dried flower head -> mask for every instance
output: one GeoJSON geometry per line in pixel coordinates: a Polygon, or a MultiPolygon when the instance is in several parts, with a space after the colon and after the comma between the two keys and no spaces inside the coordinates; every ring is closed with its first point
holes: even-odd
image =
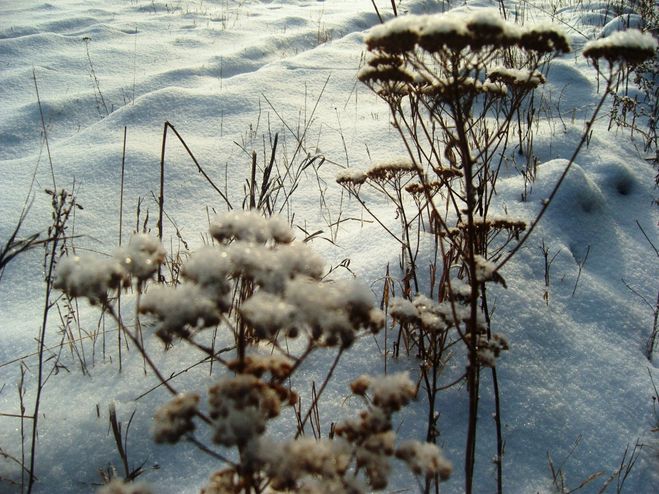
{"type": "Polygon", "coordinates": [[[588,42],[585,46],[583,52],[584,56],[593,60],[604,59],[611,63],[619,63],[633,65],[639,64],[653,57],[659,45],[656,39],[648,32],[644,33],[637,29],[628,29],[630,30],[616,32],[610,36],[588,42]]]}
{"type": "Polygon", "coordinates": [[[86,256],[70,256],[62,259],[58,264],[55,280],[53,286],[63,291],[71,297],[86,297],[91,304],[106,303],[108,296],[108,291],[119,288],[125,280],[126,273],[122,267],[115,259],[86,256]]]}
{"type": "Polygon", "coordinates": [[[453,50],[460,50],[467,46],[470,40],[470,34],[466,24],[464,16],[450,13],[432,16],[428,16],[420,27],[419,45],[425,50],[432,53],[439,52],[446,49],[453,50]]]}
{"type": "Polygon", "coordinates": [[[283,355],[274,354],[270,355],[254,355],[245,357],[244,361],[236,360],[229,362],[228,367],[230,370],[237,371],[260,378],[267,372],[279,380],[284,379],[289,376],[293,368],[294,362],[289,358],[283,355]]]}
{"type": "Polygon", "coordinates": [[[568,53],[570,49],[569,41],[563,31],[556,26],[549,24],[537,24],[533,26],[525,29],[521,34],[519,44],[520,47],[528,51],[536,52],[541,54],[557,52],[560,53],[568,53]]]}
{"type": "Polygon", "coordinates": [[[396,66],[391,66],[379,65],[374,67],[366,65],[359,70],[357,77],[359,81],[369,84],[376,82],[383,83],[412,83],[414,80],[414,74],[402,67],[396,66]]]}
{"type": "Polygon", "coordinates": [[[452,465],[442,454],[440,449],[434,444],[426,442],[408,441],[401,444],[396,451],[396,456],[405,462],[414,473],[429,478],[438,475],[441,480],[447,480],[452,472],[452,465]]]}
{"type": "Polygon", "coordinates": [[[362,447],[357,447],[355,454],[357,467],[365,470],[369,485],[374,489],[383,489],[387,487],[391,467],[387,457],[379,452],[375,452],[369,449],[362,447]]]}
{"type": "Polygon", "coordinates": [[[168,403],[156,411],[154,418],[154,438],[157,443],[175,443],[179,441],[180,437],[189,432],[194,431],[195,427],[193,419],[197,412],[197,408],[199,401],[199,395],[195,393],[187,393],[178,395],[168,403]]]}
{"type": "Polygon", "coordinates": [[[117,249],[114,256],[121,264],[128,273],[141,281],[148,279],[154,275],[164,260],[166,253],[158,239],[147,234],[139,233],[132,236],[127,247],[117,249]]]}
{"type": "Polygon", "coordinates": [[[416,173],[416,166],[412,161],[407,158],[400,158],[379,162],[377,162],[371,165],[366,173],[368,178],[375,181],[388,181],[402,176],[403,175],[416,173]]]}
{"type": "Polygon", "coordinates": [[[304,328],[308,331],[311,338],[327,346],[340,346],[345,349],[351,346],[356,337],[356,332],[361,328],[374,329],[374,324],[379,320],[373,312],[373,300],[369,289],[363,285],[352,280],[342,280],[331,283],[321,282],[302,276],[297,276],[288,282],[284,294],[284,299],[297,308],[295,315],[297,319],[299,328],[304,328]]]}
{"type": "Polygon", "coordinates": [[[477,254],[474,259],[476,270],[475,276],[478,282],[481,283],[491,281],[501,284],[505,289],[506,285],[504,278],[497,272],[496,264],[477,254]]]}
{"type": "Polygon", "coordinates": [[[209,405],[210,415],[214,422],[214,442],[226,446],[243,446],[260,435],[265,431],[267,420],[279,415],[282,403],[289,405],[293,404],[297,399],[297,395],[280,386],[266,384],[255,376],[248,374],[240,374],[234,377],[227,377],[221,379],[209,389],[209,405]]]}
{"type": "Polygon", "coordinates": [[[491,69],[488,75],[488,79],[494,82],[502,82],[514,88],[525,89],[523,90],[533,89],[546,82],[545,78],[539,71],[531,71],[520,69],[501,67],[496,67],[491,69]]]}
{"type": "Polygon", "coordinates": [[[412,50],[416,45],[419,35],[419,30],[425,19],[425,16],[406,15],[394,18],[386,23],[374,27],[366,37],[365,41],[369,50],[377,50],[385,53],[394,55],[406,52],[412,50]]]}
{"type": "Polygon", "coordinates": [[[153,315],[158,321],[157,334],[164,342],[169,343],[174,336],[188,337],[191,329],[213,326],[220,322],[220,313],[215,302],[208,297],[206,292],[198,286],[190,283],[184,283],[176,288],[161,286],[152,287],[142,298],[139,310],[143,313],[153,315]]]}
{"type": "Polygon", "coordinates": [[[414,197],[423,196],[427,191],[430,196],[434,196],[443,185],[441,182],[434,181],[426,184],[422,183],[412,183],[405,186],[405,191],[414,197]]]}
{"type": "Polygon", "coordinates": [[[403,323],[412,323],[418,321],[420,316],[419,311],[411,301],[401,297],[395,297],[391,299],[390,308],[390,313],[394,318],[403,323]]]}
{"type": "MultiPolygon", "coordinates": [[[[518,238],[520,233],[526,229],[526,223],[521,220],[517,220],[506,217],[491,216],[487,218],[479,217],[475,217],[473,221],[473,225],[478,235],[487,235],[491,233],[495,233],[501,231],[506,231],[512,238],[518,238]]],[[[452,236],[464,234],[469,228],[466,222],[462,221],[457,224],[455,229],[448,233],[452,236]]],[[[440,235],[444,234],[443,231],[440,235]]]]}
{"type": "Polygon", "coordinates": [[[183,267],[182,274],[184,278],[193,282],[203,288],[216,297],[219,298],[229,293],[232,287],[229,278],[234,268],[230,258],[226,251],[216,247],[210,246],[206,246],[192,254],[183,267]]]}
{"type": "Polygon", "coordinates": [[[255,211],[231,211],[217,216],[211,223],[209,230],[210,234],[219,242],[226,243],[234,239],[248,242],[265,243],[269,241],[273,241],[277,243],[290,243],[294,237],[287,223],[282,218],[276,217],[265,218],[259,213],[255,211]]]}
{"type": "MultiPolygon", "coordinates": [[[[508,48],[514,46],[541,54],[556,52],[569,52],[569,44],[566,37],[560,29],[550,25],[537,25],[531,28],[521,28],[514,23],[503,20],[495,9],[479,9],[470,13],[457,13],[453,12],[431,15],[416,15],[400,16],[372,29],[365,39],[368,49],[377,54],[368,65],[374,68],[386,67],[383,72],[400,65],[400,56],[414,51],[417,45],[427,52],[435,54],[442,52],[459,52],[466,49],[477,51],[487,48],[508,48]]],[[[370,80],[375,79],[374,72],[364,72],[363,76],[370,80]]]]}
{"type": "Polygon", "coordinates": [[[346,168],[338,172],[336,176],[336,182],[342,185],[349,185],[358,186],[364,183],[367,177],[365,173],[359,170],[354,169],[350,168],[346,168]]]}
{"type": "Polygon", "coordinates": [[[351,458],[351,450],[348,444],[341,439],[331,440],[326,439],[316,440],[312,438],[302,437],[296,440],[287,441],[282,444],[270,444],[262,438],[258,447],[258,458],[265,463],[265,467],[272,482],[272,488],[278,490],[292,490],[298,493],[309,479],[314,477],[337,481],[344,476],[349,466],[351,458]]]}
{"type": "Polygon", "coordinates": [[[399,67],[404,65],[404,58],[400,55],[394,55],[383,53],[379,53],[369,57],[367,60],[367,64],[372,67],[384,66],[395,67],[399,67]]]}
{"type": "Polygon", "coordinates": [[[214,472],[211,476],[207,485],[201,489],[201,494],[239,494],[243,492],[242,483],[239,476],[233,468],[229,468],[214,472]]]}
{"type": "Polygon", "coordinates": [[[140,482],[139,483],[127,482],[126,481],[116,478],[107,484],[99,488],[96,492],[96,494],[152,494],[153,491],[144,483],[140,482]]]}
{"type": "Polygon", "coordinates": [[[470,36],[469,46],[472,50],[476,50],[486,46],[510,47],[514,45],[519,41],[521,34],[521,29],[515,24],[504,20],[495,9],[479,9],[468,15],[466,23],[470,36]]]}
{"type": "Polygon", "coordinates": [[[364,394],[367,388],[371,393],[371,400],[374,406],[378,407],[390,413],[399,410],[406,405],[416,396],[416,386],[411,380],[407,372],[375,377],[361,376],[353,382],[352,387],[353,391],[357,394],[364,394]]]}
{"type": "Polygon", "coordinates": [[[240,276],[252,281],[258,286],[271,293],[280,293],[284,290],[286,283],[297,275],[303,275],[313,279],[320,279],[324,269],[324,260],[319,256],[305,243],[296,243],[272,247],[239,241],[225,247],[224,251],[231,261],[233,266],[233,277],[240,276]]]}
{"type": "Polygon", "coordinates": [[[478,339],[478,356],[480,364],[489,367],[496,367],[496,360],[500,355],[502,351],[509,350],[510,346],[507,338],[503,335],[494,333],[491,338],[488,338],[486,334],[480,335],[478,339]]]}
{"type": "Polygon", "coordinates": [[[255,335],[259,338],[266,339],[271,339],[276,337],[280,331],[286,331],[295,326],[297,307],[287,302],[279,296],[263,291],[259,291],[243,303],[239,309],[241,315],[252,327],[255,331],[255,335]]]}

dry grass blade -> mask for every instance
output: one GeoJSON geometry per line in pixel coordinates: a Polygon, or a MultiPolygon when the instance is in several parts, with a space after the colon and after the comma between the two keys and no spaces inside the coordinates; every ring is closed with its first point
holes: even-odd
{"type": "Polygon", "coordinates": [[[131,413],[124,436],[122,438],[122,425],[118,420],[114,403],[109,404],[109,419],[111,428],[117,449],[121,459],[124,470],[124,480],[131,481],[140,476],[143,472],[143,467],[146,461],[136,468],[131,470],[129,466],[127,445],[128,443],[128,435],[131,424],[135,414],[136,410],[131,413]]]}

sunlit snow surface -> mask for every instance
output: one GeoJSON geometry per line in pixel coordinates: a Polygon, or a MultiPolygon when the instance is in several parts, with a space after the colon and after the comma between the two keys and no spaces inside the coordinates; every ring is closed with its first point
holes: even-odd
{"type": "MultiPolygon", "coordinates": [[[[379,22],[370,1],[343,0],[239,1],[64,0],[45,2],[1,0],[0,5],[0,238],[4,244],[26,202],[32,204],[22,233],[45,231],[50,220],[49,198],[42,189],[74,186],[82,209],[75,212],[75,247],[108,254],[118,245],[120,180],[124,126],[126,138],[123,240],[135,229],[138,204],[154,233],[163,124],[169,120],[181,134],[206,172],[236,207],[240,207],[254,149],[261,163],[269,156],[271,139],[279,132],[279,163],[297,154],[326,157],[317,174],[309,168],[284,214],[309,233],[324,230],[310,245],[327,259],[327,268],[350,258],[350,267],[379,297],[387,262],[396,267],[399,249],[377,224],[353,220],[369,216],[342,194],[333,177],[346,165],[361,170],[404,151],[390,125],[386,108],[355,79],[364,51],[364,33],[379,22]],[[38,87],[53,168],[51,173],[34,82],[38,87]],[[340,216],[345,219],[338,233],[330,227],[340,216]],[[295,136],[305,135],[299,152],[295,136]]],[[[619,465],[625,448],[639,441],[646,445],[626,484],[627,493],[655,493],[659,482],[651,374],[659,384],[659,371],[643,354],[650,332],[659,271],[655,252],[641,230],[659,247],[653,171],[640,143],[623,130],[607,132],[608,114],[605,109],[587,149],[582,151],[557,197],[526,246],[502,273],[509,289],[491,288],[494,329],[508,337],[512,349],[498,362],[505,447],[504,483],[507,493],[552,492],[547,453],[563,469],[570,488],[600,470],[606,473],[583,490],[594,493],[619,465]],[[546,304],[542,241],[553,262],[546,304]]],[[[132,410],[136,411],[127,437],[130,467],[145,466],[141,477],[161,493],[196,493],[218,465],[191,446],[155,446],[150,435],[152,412],[168,398],[161,389],[134,400],[156,384],[135,351],[123,352],[123,371],[119,374],[115,327],[82,301],[79,307],[84,331],[106,324],[107,337],[83,344],[88,375],[81,373],[80,358],[64,347],[60,365],[45,385],[37,453],[37,493],[90,492],[110,463],[123,472],[108,424],[108,404],[114,402],[125,431],[132,410]]],[[[615,30],[614,14],[602,3],[561,2],[557,12],[577,54],[563,56],[550,68],[540,107],[546,116],[533,141],[541,163],[527,201],[522,201],[524,182],[512,166],[505,170],[498,184],[495,213],[532,220],[561,173],[599,96],[596,73],[578,54],[586,41],[615,30]]],[[[33,354],[43,311],[42,251],[38,249],[12,262],[1,279],[0,413],[19,414],[20,360],[25,364],[26,414],[33,408],[37,363],[33,354]]],[[[181,249],[173,222],[193,250],[202,245],[212,212],[227,209],[223,199],[206,182],[171,132],[167,143],[165,199],[167,251],[181,249]]],[[[324,433],[337,418],[355,414],[358,403],[347,400],[349,382],[362,373],[383,373],[382,340],[367,337],[346,354],[321,405],[324,433]]],[[[463,491],[462,461],[468,396],[462,387],[440,393],[440,443],[455,469],[443,492],[463,491]]],[[[483,379],[477,467],[477,492],[493,492],[495,443],[490,377],[483,379]]],[[[164,353],[156,340],[146,337],[154,360],[167,376],[197,362],[197,355],[179,347],[164,353]]],[[[330,350],[306,365],[293,384],[307,398],[312,381],[321,382],[334,356],[330,350]]],[[[401,437],[424,437],[426,405],[420,400],[398,417],[401,437]]],[[[17,418],[0,415],[0,449],[20,460],[21,421],[17,418]]],[[[203,388],[214,380],[206,363],[174,379],[177,389],[203,388]]],[[[0,461],[0,492],[19,492],[10,481],[21,482],[16,462],[0,461]]],[[[419,14],[441,11],[443,2],[403,0],[401,10],[419,14]]],[[[392,229],[398,227],[390,207],[373,195],[369,204],[392,229]]],[[[526,23],[547,22],[546,14],[526,4],[516,10],[526,23]]],[[[62,340],[59,315],[53,310],[46,342],[54,347],[62,340]]],[[[407,473],[394,473],[391,491],[417,485],[407,473]]],[[[388,367],[416,372],[416,361],[401,359],[388,367]]],[[[272,427],[273,437],[283,437],[287,416],[272,427]]],[[[457,365],[445,375],[447,383],[463,371],[457,365]]],[[[391,16],[390,2],[379,1],[382,15],[391,16]]],[[[467,3],[474,8],[499,5],[483,0],[467,3]]],[[[129,296],[122,307],[128,316],[134,307],[129,296]]],[[[230,336],[220,334],[217,345],[230,345],[230,336]]],[[[506,3],[510,15],[516,11],[514,1],[506,3]]],[[[31,424],[25,421],[25,448],[31,424]]]]}

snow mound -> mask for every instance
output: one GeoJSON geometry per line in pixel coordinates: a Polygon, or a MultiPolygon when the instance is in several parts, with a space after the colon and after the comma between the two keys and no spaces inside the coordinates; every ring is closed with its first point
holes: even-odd
{"type": "Polygon", "coordinates": [[[617,17],[605,24],[598,37],[601,38],[605,38],[610,36],[616,32],[632,28],[641,29],[645,26],[642,17],[637,14],[626,14],[617,17]]]}

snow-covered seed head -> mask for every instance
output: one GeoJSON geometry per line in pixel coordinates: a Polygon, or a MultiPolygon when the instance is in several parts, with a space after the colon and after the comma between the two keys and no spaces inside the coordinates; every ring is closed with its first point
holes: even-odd
{"type": "Polygon", "coordinates": [[[402,297],[395,297],[391,299],[390,309],[390,313],[394,318],[403,323],[413,323],[419,320],[420,315],[418,310],[412,302],[402,297]]]}
{"type": "Polygon", "coordinates": [[[285,331],[294,326],[296,321],[297,310],[295,306],[287,302],[279,296],[263,291],[258,291],[238,308],[241,315],[253,328],[257,337],[263,339],[272,339],[276,337],[280,331],[285,331]]]}
{"type": "Polygon", "coordinates": [[[296,276],[287,283],[283,297],[285,301],[296,308],[295,316],[298,328],[307,330],[310,338],[323,345],[330,346],[350,347],[354,341],[360,328],[368,328],[372,330],[377,320],[372,318],[377,314],[372,313],[373,301],[370,290],[365,286],[352,280],[342,280],[331,283],[318,281],[304,276],[296,276]]]}
{"type": "Polygon", "coordinates": [[[494,333],[490,339],[485,334],[478,337],[478,356],[480,364],[489,367],[496,367],[496,359],[500,356],[502,351],[507,351],[510,347],[508,340],[504,335],[494,333]]]}
{"type": "Polygon", "coordinates": [[[384,432],[392,429],[391,412],[386,411],[379,407],[371,407],[370,409],[361,411],[358,417],[340,422],[335,426],[335,432],[338,436],[343,438],[352,443],[361,443],[370,435],[376,433],[384,432]]]}
{"type": "Polygon", "coordinates": [[[388,83],[410,83],[414,82],[414,75],[404,68],[396,66],[378,66],[374,67],[370,66],[365,66],[357,73],[357,79],[366,84],[379,83],[385,84],[388,83]]]}
{"type": "Polygon", "coordinates": [[[486,46],[510,47],[517,43],[520,37],[520,29],[516,24],[507,22],[501,17],[497,11],[490,9],[479,9],[467,17],[466,21],[466,25],[470,35],[469,45],[472,50],[476,50],[486,46]]]}
{"type": "Polygon", "coordinates": [[[416,197],[423,196],[427,192],[432,196],[436,194],[440,188],[444,186],[441,182],[435,181],[425,183],[412,183],[405,186],[404,190],[411,195],[416,197]]]}
{"type": "Polygon", "coordinates": [[[539,71],[532,71],[502,67],[495,67],[488,73],[488,79],[493,82],[499,82],[504,83],[513,88],[523,89],[526,90],[533,89],[546,82],[545,78],[539,71]]]}
{"type": "Polygon", "coordinates": [[[584,56],[593,60],[604,59],[611,63],[619,63],[631,65],[637,65],[654,56],[658,46],[657,40],[648,32],[644,33],[636,29],[629,29],[629,30],[617,32],[607,37],[588,42],[585,46],[583,52],[584,56]]]}
{"type": "Polygon", "coordinates": [[[474,262],[476,270],[475,274],[476,280],[480,283],[494,280],[495,276],[499,276],[496,270],[496,264],[490,261],[479,255],[474,255],[474,262]]]}
{"type": "Polygon", "coordinates": [[[422,27],[419,39],[419,45],[425,50],[431,53],[439,52],[446,49],[459,51],[467,46],[470,40],[470,34],[467,28],[465,16],[450,14],[439,14],[441,15],[431,16],[427,18],[422,27]]]}
{"type": "Polygon", "coordinates": [[[201,494],[230,494],[243,492],[241,486],[242,482],[239,476],[236,472],[234,468],[229,468],[214,472],[211,476],[207,485],[201,489],[201,494]]]}
{"type": "Polygon", "coordinates": [[[375,181],[387,181],[406,175],[415,173],[417,168],[413,162],[407,158],[399,158],[375,163],[370,166],[366,173],[368,178],[375,181]]]}
{"type": "Polygon", "coordinates": [[[460,51],[467,48],[477,51],[487,47],[497,47],[504,48],[519,45],[523,34],[522,29],[515,24],[504,20],[494,9],[481,9],[472,13],[465,14],[448,13],[429,16],[420,29],[419,45],[428,52],[435,53],[447,50],[452,51],[460,51]]]}
{"type": "Polygon", "coordinates": [[[524,49],[542,54],[549,53],[568,53],[570,49],[569,41],[563,31],[559,28],[550,24],[539,24],[524,30],[521,34],[519,42],[519,46],[524,49]]]}
{"type": "Polygon", "coordinates": [[[386,410],[398,411],[416,396],[416,387],[410,378],[408,372],[404,372],[380,377],[373,379],[369,386],[372,396],[373,404],[386,410]]]}
{"type": "Polygon", "coordinates": [[[158,239],[147,234],[139,233],[132,236],[127,247],[121,247],[116,250],[114,256],[121,264],[128,273],[141,281],[148,279],[153,276],[165,259],[166,252],[160,243],[158,239]]]}
{"type": "Polygon", "coordinates": [[[279,380],[283,379],[289,376],[293,368],[294,362],[288,357],[281,355],[274,354],[265,356],[255,355],[245,357],[244,361],[236,360],[229,362],[228,367],[230,370],[237,371],[260,378],[267,372],[279,380]]]}
{"type": "Polygon", "coordinates": [[[229,257],[225,251],[211,246],[205,246],[194,253],[186,262],[183,268],[182,274],[185,278],[194,282],[202,286],[217,286],[218,289],[225,288],[226,280],[232,272],[233,266],[229,257]]]}
{"type": "Polygon", "coordinates": [[[417,42],[419,34],[419,28],[424,19],[424,16],[419,16],[409,15],[397,17],[383,24],[374,27],[365,39],[368,49],[372,51],[377,50],[385,53],[394,55],[403,53],[413,50],[417,42]]]}
{"type": "Polygon", "coordinates": [[[287,223],[282,219],[278,217],[265,218],[259,213],[255,211],[232,211],[218,215],[211,223],[209,230],[210,234],[217,240],[223,243],[227,243],[233,240],[237,240],[262,244],[271,241],[278,243],[291,243],[294,237],[287,223]]]}
{"type": "Polygon", "coordinates": [[[367,177],[365,173],[359,170],[348,168],[342,170],[337,173],[336,178],[336,182],[342,185],[354,186],[358,186],[364,183],[367,177]]]}
{"type": "Polygon", "coordinates": [[[206,246],[193,254],[186,262],[182,271],[182,276],[186,279],[193,282],[206,291],[210,297],[217,303],[221,310],[227,310],[230,304],[228,299],[228,295],[232,288],[232,285],[229,278],[234,267],[227,253],[213,246],[206,246]]]}
{"type": "Polygon", "coordinates": [[[185,283],[176,288],[163,286],[156,286],[150,289],[142,298],[139,310],[143,313],[153,315],[158,321],[156,334],[166,343],[170,343],[174,336],[186,338],[190,333],[190,329],[214,326],[220,322],[220,313],[216,303],[208,297],[207,293],[197,285],[185,283]]]}
{"type": "MultiPolygon", "coordinates": [[[[569,44],[566,37],[559,28],[549,25],[542,25],[525,29],[505,20],[493,9],[480,9],[471,13],[446,13],[431,15],[411,15],[398,17],[372,29],[365,41],[369,50],[378,54],[370,66],[374,68],[386,67],[383,72],[391,68],[397,67],[396,58],[414,50],[417,45],[429,53],[437,53],[449,51],[458,52],[468,48],[475,52],[487,47],[504,48],[515,46],[542,54],[556,52],[569,52],[569,44]]],[[[364,72],[363,77],[375,78],[375,72],[364,72]]]]}
{"type": "MultiPolygon", "coordinates": [[[[272,482],[271,487],[279,491],[308,492],[316,492],[305,489],[309,476],[317,476],[323,479],[342,478],[350,465],[351,451],[348,444],[341,439],[331,440],[327,439],[315,440],[314,438],[302,437],[296,440],[290,440],[280,444],[269,444],[265,439],[260,439],[257,455],[261,461],[265,463],[265,468],[272,482]]],[[[331,492],[345,492],[343,491],[329,491],[331,492]]]]}
{"type": "Polygon", "coordinates": [[[110,290],[119,288],[125,281],[126,273],[120,264],[112,258],[100,258],[88,256],[68,256],[59,261],[53,286],[72,297],[86,297],[91,304],[106,303],[110,290]]]}
{"type": "Polygon", "coordinates": [[[282,404],[291,405],[297,401],[297,395],[282,386],[266,384],[255,376],[247,374],[240,374],[234,377],[221,379],[209,389],[209,413],[214,422],[214,442],[226,446],[245,445],[265,431],[267,420],[279,415],[282,404]]]}
{"type": "Polygon", "coordinates": [[[116,478],[107,484],[99,488],[96,492],[96,494],[152,494],[153,491],[145,484],[140,482],[126,482],[120,479],[116,478]]]}
{"type": "Polygon", "coordinates": [[[357,448],[355,457],[357,467],[365,470],[369,485],[374,489],[378,490],[386,488],[391,468],[387,457],[380,453],[376,453],[365,448],[357,448]]]}
{"type": "Polygon", "coordinates": [[[195,393],[185,393],[177,396],[164,406],[157,410],[154,417],[154,427],[153,432],[156,443],[176,443],[184,434],[194,431],[195,427],[193,419],[197,412],[197,408],[199,401],[199,396],[195,393]]]}
{"type": "Polygon", "coordinates": [[[373,405],[389,412],[398,411],[416,396],[416,387],[410,378],[408,372],[386,375],[385,376],[373,377],[363,375],[358,378],[350,385],[353,393],[364,396],[368,390],[371,392],[373,405]]]}
{"type": "Polygon", "coordinates": [[[385,314],[382,310],[375,308],[371,308],[369,311],[369,318],[368,329],[374,334],[378,333],[385,326],[386,320],[385,314]]]}
{"type": "Polygon", "coordinates": [[[434,444],[426,442],[410,441],[406,441],[397,448],[395,455],[406,463],[413,473],[429,478],[438,475],[441,480],[447,480],[452,472],[452,465],[443,455],[438,447],[434,444]]]}
{"type": "Polygon", "coordinates": [[[369,57],[367,60],[367,64],[372,67],[377,67],[381,66],[390,67],[401,67],[404,63],[404,58],[399,55],[392,55],[384,53],[379,53],[369,57]]]}

